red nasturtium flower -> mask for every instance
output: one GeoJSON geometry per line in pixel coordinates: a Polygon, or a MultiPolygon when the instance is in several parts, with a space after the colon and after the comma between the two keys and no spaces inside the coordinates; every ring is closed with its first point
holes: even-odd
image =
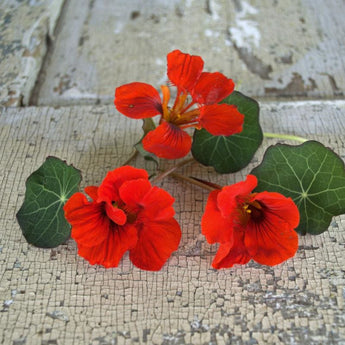
{"type": "Polygon", "coordinates": [[[114,103],[118,111],[131,118],[137,119],[150,118],[160,114],[161,118],[158,127],[146,135],[142,141],[144,149],[162,158],[173,159],[184,157],[191,150],[191,136],[183,130],[189,127],[194,127],[198,129],[204,128],[213,135],[221,135],[228,136],[242,131],[244,117],[234,105],[222,104],[216,104],[232,93],[234,89],[234,82],[218,72],[212,73],[202,72],[204,63],[201,57],[185,54],[178,50],[174,50],[167,55],[167,74],[171,84],[177,87],[177,94],[173,106],[169,106],[170,92],[168,86],[161,86],[163,101],[156,89],[151,85],[139,82],[135,82],[121,86],[116,89],[114,103]]]}
{"type": "Polygon", "coordinates": [[[99,187],[92,186],[86,187],[85,191],[93,201],[89,201],[83,193],[75,193],[67,202],[64,207],[65,217],[72,226],[72,236],[78,244],[78,254],[88,260],[92,265],[97,264],[102,265],[107,268],[117,266],[125,252],[129,250],[129,256],[134,265],[142,269],[155,271],[160,269],[173,252],[178,248],[181,236],[180,226],[173,217],[175,212],[172,206],[174,199],[171,195],[162,189],[151,185],[146,170],[125,166],[109,172],[99,187]]]}
{"type": "Polygon", "coordinates": [[[212,264],[213,268],[228,268],[236,264],[245,264],[252,259],[261,264],[273,266],[286,260],[294,255],[298,247],[298,236],[294,229],[299,225],[299,210],[292,200],[278,193],[272,192],[251,193],[257,185],[257,178],[253,175],[248,175],[246,180],[210,193],[202,220],[202,232],[209,243],[221,243],[212,264]]]}

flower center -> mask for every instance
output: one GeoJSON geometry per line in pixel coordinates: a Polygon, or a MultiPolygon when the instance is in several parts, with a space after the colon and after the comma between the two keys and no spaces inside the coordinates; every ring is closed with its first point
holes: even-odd
{"type": "Polygon", "coordinates": [[[134,210],[131,210],[124,204],[121,205],[114,201],[112,203],[113,207],[115,207],[123,211],[125,214],[127,218],[127,221],[125,222],[132,224],[136,221],[137,217],[137,215],[134,210]]]}
{"type": "Polygon", "coordinates": [[[198,119],[200,112],[198,108],[189,109],[196,103],[194,101],[188,102],[188,93],[178,91],[173,107],[169,107],[168,105],[170,98],[170,91],[167,86],[163,85],[161,88],[163,96],[162,109],[163,107],[163,114],[162,119],[179,127],[182,129],[190,127],[195,127],[200,128],[199,124],[198,119]]]}
{"type": "Polygon", "coordinates": [[[106,203],[106,211],[107,215],[112,221],[118,225],[123,225],[127,223],[133,224],[136,221],[137,217],[136,213],[131,210],[128,209],[124,204],[120,202],[112,201],[111,204],[106,203]]]}
{"type": "MultiPolygon", "coordinates": [[[[241,205],[240,212],[239,221],[242,226],[246,226],[250,220],[251,220],[256,223],[261,222],[264,216],[264,212],[263,212],[261,204],[257,201],[250,201],[248,200],[241,205]]],[[[254,194],[250,195],[253,196],[254,194]]]]}

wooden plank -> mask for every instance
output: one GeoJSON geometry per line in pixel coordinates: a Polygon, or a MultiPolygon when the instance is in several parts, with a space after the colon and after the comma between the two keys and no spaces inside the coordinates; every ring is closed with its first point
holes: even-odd
{"type": "MultiPolygon", "coordinates": [[[[42,344],[252,344],[341,344],[345,338],[344,300],[345,296],[345,215],[334,218],[328,231],[321,235],[300,237],[300,248],[293,259],[274,267],[261,266],[254,263],[218,271],[211,269],[211,261],[217,247],[208,245],[200,232],[200,221],[208,192],[167,178],[160,185],[176,197],[177,218],[183,229],[182,241],[179,249],[159,272],[140,271],[131,265],[126,255],[117,269],[106,269],[90,265],[78,256],[75,243],[71,240],[57,248],[49,250],[35,248],[27,244],[14,217],[23,200],[26,178],[51,154],[66,160],[83,171],[83,186],[100,183],[107,171],[116,167],[128,158],[132,146],[140,136],[140,121],[127,119],[116,112],[113,106],[79,107],[2,109],[0,120],[0,299],[0,343],[33,345],[42,344]]],[[[345,160],[345,102],[262,103],[261,123],[265,131],[299,135],[318,140],[333,149],[345,160]]],[[[210,169],[194,164],[184,167],[180,172],[224,184],[232,183],[241,179],[260,161],[264,150],[277,140],[266,139],[252,163],[240,173],[231,175],[217,175],[210,169]]],[[[139,159],[135,165],[143,168],[144,162],[139,159]]],[[[173,162],[165,162],[162,168],[171,166],[173,162]]]]}
{"type": "Polygon", "coordinates": [[[185,0],[164,1],[154,0],[143,2],[139,0],[117,1],[87,1],[77,0],[67,4],[60,31],[49,60],[46,65],[39,90],[35,99],[37,105],[57,105],[85,103],[112,103],[115,87],[133,81],[149,82],[157,87],[166,82],[166,54],[174,49],[202,56],[205,61],[205,68],[210,71],[220,71],[234,79],[240,90],[249,95],[264,97],[343,97],[345,88],[344,70],[345,60],[345,28],[343,17],[345,6],[344,1],[298,0],[281,2],[269,0],[258,1],[254,0],[209,0],[205,1],[185,0]]]}
{"type": "Polygon", "coordinates": [[[27,105],[34,87],[47,50],[47,43],[48,39],[53,39],[53,32],[64,0],[24,1],[6,0],[0,2],[0,104],[6,106],[14,106],[27,105]]]}

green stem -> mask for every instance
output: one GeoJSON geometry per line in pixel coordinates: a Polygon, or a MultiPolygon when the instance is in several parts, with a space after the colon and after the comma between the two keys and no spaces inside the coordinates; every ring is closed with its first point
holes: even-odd
{"type": "Polygon", "coordinates": [[[187,159],[179,163],[173,167],[163,172],[155,178],[152,182],[152,184],[156,184],[160,181],[167,176],[171,174],[177,169],[194,161],[194,159],[192,158],[188,159],[187,159]]]}
{"type": "Polygon", "coordinates": [[[269,138],[276,138],[286,140],[292,140],[304,143],[305,142],[309,140],[298,136],[290,135],[280,134],[265,132],[264,135],[264,137],[269,138]]]}

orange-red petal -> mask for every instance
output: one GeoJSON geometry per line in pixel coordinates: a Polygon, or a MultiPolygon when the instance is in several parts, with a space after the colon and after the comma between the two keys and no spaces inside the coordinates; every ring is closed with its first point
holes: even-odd
{"type": "Polygon", "coordinates": [[[107,215],[115,224],[119,225],[123,225],[126,223],[127,219],[127,217],[124,211],[116,206],[109,203],[104,203],[105,205],[105,210],[107,215]]]}
{"type": "Polygon", "coordinates": [[[157,127],[157,128],[150,132],[144,137],[143,141],[143,146],[146,151],[153,153],[157,156],[161,158],[172,159],[182,158],[188,154],[191,148],[191,138],[186,132],[182,130],[178,127],[168,122],[164,122],[157,127]]]}
{"type": "Polygon", "coordinates": [[[174,50],[167,55],[167,72],[169,80],[177,87],[179,91],[183,91],[184,92],[192,90],[201,75],[204,63],[200,56],[196,56],[185,54],[178,50],[174,50]]]}
{"type": "Polygon", "coordinates": [[[291,228],[295,228],[299,225],[300,217],[299,211],[296,205],[291,198],[288,198],[283,195],[279,193],[273,192],[263,192],[256,194],[253,200],[261,203],[270,213],[274,213],[276,215],[289,225],[291,228]]]}
{"type": "Polygon", "coordinates": [[[135,266],[142,269],[153,271],[161,270],[161,268],[175,250],[177,250],[181,236],[181,231],[178,222],[173,218],[168,220],[159,222],[147,222],[143,224],[141,229],[138,234],[138,241],[135,247],[130,250],[130,259],[135,266]]]}
{"type": "Polygon", "coordinates": [[[150,219],[153,221],[161,221],[169,219],[173,217],[176,212],[172,206],[175,200],[170,194],[163,189],[158,187],[154,186],[144,197],[141,202],[144,208],[141,214],[142,217],[145,217],[145,219],[150,219]]]}
{"type": "Polygon", "coordinates": [[[263,216],[261,220],[257,222],[252,218],[248,223],[246,228],[245,243],[248,251],[254,260],[261,264],[273,266],[278,264],[294,256],[298,248],[298,236],[294,229],[299,225],[299,212],[297,207],[292,200],[278,193],[264,192],[257,194],[255,200],[259,202],[262,207],[263,216]]]}
{"type": "Polygon", "coordinates": [[[241,181],[229,186],[223,187],[217,198],[217,204],[223,217],[228,217],[233,216],[239,206],[238,203],[241,203],[247,199],[249,195],[257,185],[257,180],[256,176],[252,175],[248,175],[245,181],[241,181]]]}
{"type": "Polygon", "coordinates": [[[217,202],[217,198],[221,191],[215,190],[210,193],[207,202],[203,216],[201,222],[202,233],[206,238],[207,242],[211,244],[218,242],[231,242],[233,237],[233,220],[229,217],[223,217],[218,207],[217,202]]]}
{"type": "Polygon", "coordinates": [[[169,219],[174,216],[175,212],[172,206],[174,199],[169,193],[162,189],[155,186],[152,187],[148,180],[140,179],[126,182],[120,187],[120,196],[122,200],[126,205],[126,208],[137,211],[140,222],[151,221],[159,221],[169,219]]]}
{"type": "Polygon", "coordinates": [[[212,105],[206,105],[199,108],[200,111],[199,122],[202,128],[204,128],[213,135],[222,135],[227,136],[242,132],[243,127],[244,115],[240,113],[234,105],[222,104],[214,104],[212,105]]]}
{"type": "Polygon", "coordinates": [[[249,262],[251,258],[246,249],[244,245],[240,234],[236,234],[233,241],[229,242],[221,243],[212,263],[212,266],[217,269],[224,268],[229,268],[236,264],[245,264],[249,262]]]}
{"type": "Polygon", "coordinates": [[[119,189],[124,182],[127,181],[137,179],[148,179],[148,173],[143,169],[139,169],[129,166],[124,166],[117,168],[112,171],[108,172],[105,178],[98,189],[98,203],[103,201],[111,204],[114,201],[119,201],[119,189]]]}
{"type": "Polygon", "coordinates": [[[87,260],[92,265],[98,264],[103,266],[107,268],[117,267],[121,259],[125,252],[136,246],[137,240],[137,229],[132,225],[127,224],[124,226],[119,226],[113,225],[109,232],[109,234],[106,239],[99,244],[91,247],[87,247],[82,245],[78,242],[78,254],[87,260]]]}
{"type": "Polygon", "coordinates": [[[89,202],[82,193],[75,193],[66,203],[64,206],[65,219],[71,224],[72,228],[71,237],[75,239],[79,243],[85,246],[92,246],[97,245],[107,238],[109,230],[109,220],[104,213],[103,205],[95,202],[89,202]]]}
{"type": "Polygon", "coordinates": [[[219,102],[228,96],[233,92],[234,88],[234,83],[231,78],[229,79],[221,73],[217,72],[213,73],[203,72],[194,87],[192,94],[193,100],[198,103],[207,105],[214,104],[219,102]]]}
{"type": "Polygon", "coordinates": [[[152,86],[148,84],[139,82],[135,82],[123,85],[117,88],[115,92],[115,98],[114,103],[117,110],[121,113],[131,118],[137,119],[148,118],[162,113],[162,105],[160,96],[157,90],[152,86]]]}
{"type": "Polygon", "coordinates": [[[120,197],[122,201],[126,204],[126,208],[130,209],[132,211],[137,210],[143,207],[142,200],[145,196],[152,188],[151,183],[146,179],[138,179],[134,180],[125,181],[121,186],[119,190],[120,197]]]}

